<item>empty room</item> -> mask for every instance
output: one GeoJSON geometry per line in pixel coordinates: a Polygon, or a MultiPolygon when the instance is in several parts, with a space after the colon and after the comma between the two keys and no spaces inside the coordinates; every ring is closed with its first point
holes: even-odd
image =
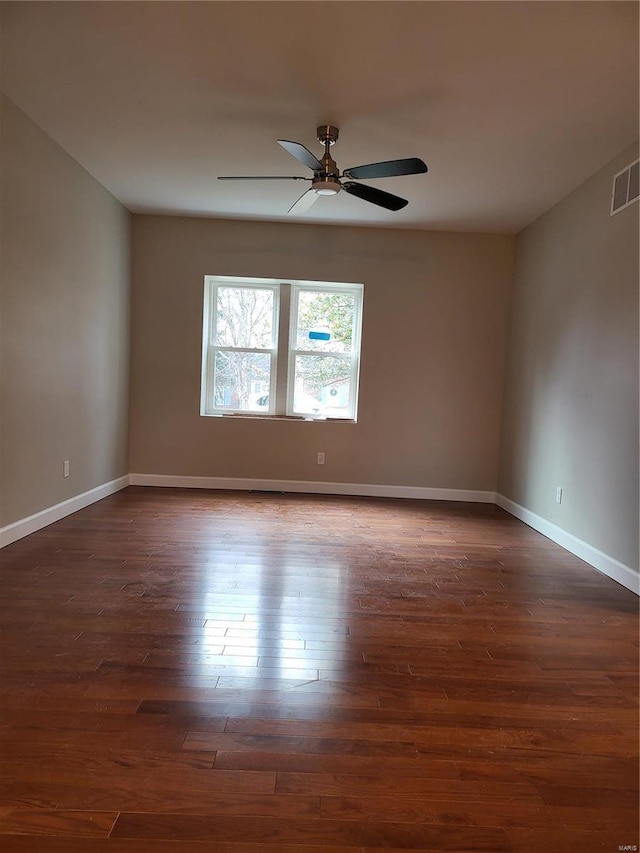
{"type": "Polygon", "coordinates": [[[540,853],[638,850],[639,340],[639,3],[366,0],[18,2],[0,2],[0,847],[4,853],[540,853]]]}

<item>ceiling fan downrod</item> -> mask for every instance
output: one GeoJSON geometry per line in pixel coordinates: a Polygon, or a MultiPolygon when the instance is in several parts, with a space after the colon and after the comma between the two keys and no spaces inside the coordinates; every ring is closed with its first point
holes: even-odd
{"type": "Polygon", "coordinates": [[[339,171],[336,163],[330,155],[330,148],[337,140],[339,136],[339,128],[329,125],[322,125],[317,128],[316,135],[319,142],[325,146],[325,153],[321,160],[323,171],[314,173],[314,179],[311,184],[311,189],[319,195],[336,195],[342,188],[339,179],[339,171]]]}

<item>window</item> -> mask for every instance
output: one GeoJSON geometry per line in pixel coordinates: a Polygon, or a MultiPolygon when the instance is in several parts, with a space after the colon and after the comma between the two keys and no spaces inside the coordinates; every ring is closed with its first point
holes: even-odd
{"type": "Polygon", "coordinates": [[[611,216],[628,207],[639,199],[640,195],[640,163],[637,159],[635,162],[626,167],[615,175],[613,181],[611,204],[611,216]]]}
{"type": "Polygon", "coordinates": [[[356,420],[363,285],[354,284],[296,281],[280,282],[268,279],[244,279],[206,275],[204,304],[201,415],[252,415],[356,420]]]}

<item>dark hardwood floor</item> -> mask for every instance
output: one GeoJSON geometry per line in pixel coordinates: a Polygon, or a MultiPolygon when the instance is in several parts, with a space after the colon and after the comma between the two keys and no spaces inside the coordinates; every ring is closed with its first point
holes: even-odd
{"type": "Polygon", "coordinates": [[[131,487],[0,551],[2,571],[2,646],[0,848],[4,853],[359,853],[367,851],[468,851],[534,853],[614,853],[638,844],[638,598],[494,506],[316,496],[170,490],[131,487]]]}

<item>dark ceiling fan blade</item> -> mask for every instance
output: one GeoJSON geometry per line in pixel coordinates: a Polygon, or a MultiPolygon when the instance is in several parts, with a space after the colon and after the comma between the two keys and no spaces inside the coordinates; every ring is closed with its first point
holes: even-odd
{"type": "Polygon", "coordinates": [[[314,180],[311,178],[296,176],[218,176],[217,180],[300,180],[309,181],[314,180]]]}
{"type": "Polygon", "coordinates": [[[392,211],[397,211],[407,206],[408,201],[397,196],[366,185],[358,184],[350,182],[342,183],[342,188],[347,192],[361,199],[372,203],[392,211]]]}
{"type": "Polygon", "coordinates": [[[369,179],[426,173],[429,169],[424,162],[418,158],[408,158],[406,159],[394,160],[353,167],[346,170],[343,173],[345,177],[356,179],[369,179]]]}
{"type": "Polygon", "coordinates": [[[301,144],[296,142],[285,140],[277,140],[281,146],[301,163],[314,171],[323,171],[324,168],[321,162],[316,158],[314,154],[301,144]]]}

